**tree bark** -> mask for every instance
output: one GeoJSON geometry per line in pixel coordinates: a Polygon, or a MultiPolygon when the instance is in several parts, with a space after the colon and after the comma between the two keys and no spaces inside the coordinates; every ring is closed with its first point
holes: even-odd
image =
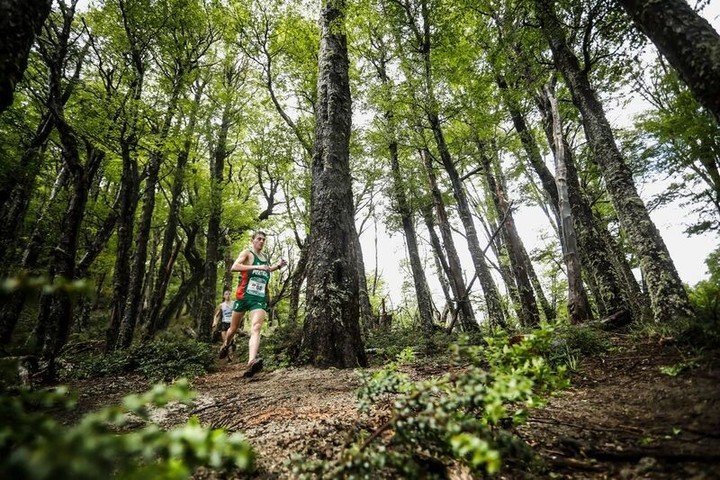
{"type": "Polygon", "coordinates": [[[720,35],[713,28],[708,21],[691,8],[685,0],[618,0],[628,13],[636,25],[656,46],[678,72],[700,103],[706,107],[720,124],[720,35]]]}
{"type": "MultiPolygon", "coordinates": [[[[417,301],[420,323],[424,331],[426,342],[430,342],[431,335],[433,330],[433,316],[432,299],[420,257],[415,227],[407,198],[398,156],[398,144],[396,138],[396,130],[394,114],[389,106],[384,113],[389,141],[388,146],[392,176],[392,192],[401,221],[405,238],[417,301]]],[[[376,66],[377,72],[383,86],[389,95],[390,83],[387,75],[386,66],[387,59],[383,56],[376,66]]]]}
{"type": "Polygon", "coordinates": [[[521,325],[527,327],[539,325],[539,313],[533,290],[522,253],[524,248],[514,223],[514,219],[505,193],[501,185],[495,179],[490,159],[484,151],[484,146],[478,145],[479,152],[487,184],[500,219],[505,218],[504,223],[500,225],[501,233],[507,246],[509,258],[517,291],[517,295],[519,303],[519,318],[521,325]]]}
{"type": "Polygon", "coordinates": [[[594,158],[601,170],[612,202],[623,228],[627,234],[631,245],[637,254],[648,285],[655,322],[666,324],[674,323],[693,314],[687,295],[664,242],[635,187],[631,172],[618,148],[604,111],[591,86],[586,72],[581,69],[577,58],[568,45],[564,32],[550,0],[535,0],[536,10],[544,34],[550,45],[556,66],[563,76],[571,92],[574,103],[581,112],[585,134],[593,153],[594,158]]]}
{"type": "Polygon", "coordinates": [[[167,217],[167,223],[164,230],[159,265],[159,270],[146,318],[147,328],[144,339],[152,339],[159,329],[158,320],[170,281],[178,251],[176,244],[178,244],[177,233],[184,184],[185,168],[190,157],[197,120],[197,114],[203,90],[203,85],[198,87],[195,93],[193,104],[185,134],[183,147],[178,156],[171,191],[171,201],[167,217]]]}
{"type": "Polygon", "coordinates": [[[0,113],[6,110],[13,102],[13,95],[16,85],[22,78],[28,62],[29,53],[34,41],[51,9],[52,0],[0,0],[0,62],[0,113]]]}
{"type": "Polygon", "coordinates": [[[581,268],[577,248],[577,244],[568,191],[567,178],[567,168],[565,160],[565,150],[562,123],[557,105],[557,101],[547,85],[545,85],[545,94],[550,104],[556,167],[555,177],[557,186],[559,205],[560,225],[565,247],[564,256],[568,280],[568,312],[570,323],[579,324],[592,320],[592,314],[585,289],[583,285],[581,268]]]}
{"type": "Polygon", "coordinates": [[[351,130],[351,99],[349,83],[349,64],[345,31],[345,14],[346,4],[344,0],[324,0],[321,11],[321,40],[319,58],[318,95],[316,121],[316,135],[312,167],[311,210],[310,215],[310,244],[307,281],[307,316],[304,324],[301,348],[303,356],[316,366],[354,367],[367,365],[359,324],[357,250],[349,247],[355,240],[354,210],[349,160],[349,142],[351,130]]]}
{"type": "MultiPolygon", "coordinates": [[[[563,148],[566,167],[568,194],[574,226],[577,237],[580,260],[586,274],[584,278],[596,302],[600,316],[634,315],[639,312],[627,302],[633,296],[622,279],[618,265],[623,262],[627,263],[624,258],[617,257],[607,246],[608,232],[595,218],[591,207],[582,190],[572,150],[563,134],[563,148]]],[[[537,105],[543,118],[543,125],[549,145],[554,155],[556,150],[549,101],[543,88],[537,99],[537,105]]]]}
{"type": "Polygon", "coordinates": [[[169,134],[172,120],[176,112],[185,72],[179,69],[174,80],[173,90],[161,125],[158,131],[155,147],[150,153],[144,189],[142,210],[135,240],[135,251],[133,255],[130,273],[129,285],[125,288],[127,292],[118,339],[120,349],[126,349],[131,345],[134,335],[141,300],[142,288],[145,281],[145,275],[148,245],[155,203],[155,196],[159,175],[159,171],[165,156],[164,150],[164,143],[169,134]]]}
{"type": "MultiPolygon", "coordinates": [[[[429,152],[423,148],[420,152],[426,170],[437,221],[447,256],[448,276],[450,280],[450,285],[457,303],[456,307],[463,314],[459,316],[461,324],[466,331],[471,331],[479,329],[469,299],[465,297],[466,288],[459,256],[452,235],[452,231],[440,190],[438,188],[436,176],[429,152]]],[[[432,218],[426,211],[425,218],[428,225],[432,225],[432,218]]]]}
{"type": "Polygon", "coordinates": [[[198,339],[210,344],[212,337],[212,329],[213,315],[217,301],[217,294],[216,296],[218,264],[221,258],[219,248],[221,237],[220,225],[222,213],[222,189],[223,173],[225,161],[230,154],[227,143],[231,122],[232,109],[235,95],[229,94],[226,102],[223,111],[213,154],[211,158],[210,171],[210,211],[207,234],[204,278],[202,287],[200,316],[198,320],[198,339]]]}

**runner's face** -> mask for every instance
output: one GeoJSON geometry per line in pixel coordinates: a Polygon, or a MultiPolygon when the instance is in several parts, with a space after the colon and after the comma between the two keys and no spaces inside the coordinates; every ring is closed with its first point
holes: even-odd
{"type": "Polygon", "coordinates": [[[254,249],[259,252],[263,249],[265,242],[265,237],[261,235],[257,235],[252,241],[254,249]]]}

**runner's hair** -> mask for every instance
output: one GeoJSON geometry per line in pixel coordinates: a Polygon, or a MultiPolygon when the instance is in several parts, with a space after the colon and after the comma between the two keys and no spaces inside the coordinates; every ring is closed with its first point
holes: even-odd
{"type": "Polygon", "coordinates": [[[258,230],[253,233],[252,237],[253,241],[257,236],[261,235],[265,237],[267,237],[267,234],[263,231],[258,230]]]}

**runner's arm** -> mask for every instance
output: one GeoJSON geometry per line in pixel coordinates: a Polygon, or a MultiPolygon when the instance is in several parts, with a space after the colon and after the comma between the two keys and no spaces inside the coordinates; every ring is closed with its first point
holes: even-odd
{"type": "Polygon", "coordinates": [[[245,264],[250,254],[251,255],[249,250],[243,250],[237,258],[231,268],[231,272],[239,272],[251,270],[255,270],[257,266],[245,264]]]}
{"type": "Polygon", "coordinates": [[[285,259],[282,259],[274,265],[268,267],[268,271],[272,272],[273,271],[277,270],[285,266],[287,263],[285,259]]]}
{"type": "Polygon", "coordinates": [[[221,304],[219,304],[214,313],[213,320],[212,328],[216,327],[221,317],[221,304]]]}

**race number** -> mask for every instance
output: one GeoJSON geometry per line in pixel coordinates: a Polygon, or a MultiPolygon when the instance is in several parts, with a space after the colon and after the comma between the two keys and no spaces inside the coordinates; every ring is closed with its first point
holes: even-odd
{"type": "Polygon", "coordinates": [[[265,296],[266,282],[254,280],[250,280],[247,287],[246,292],[249,294],[257,296],[265,296]]]}

